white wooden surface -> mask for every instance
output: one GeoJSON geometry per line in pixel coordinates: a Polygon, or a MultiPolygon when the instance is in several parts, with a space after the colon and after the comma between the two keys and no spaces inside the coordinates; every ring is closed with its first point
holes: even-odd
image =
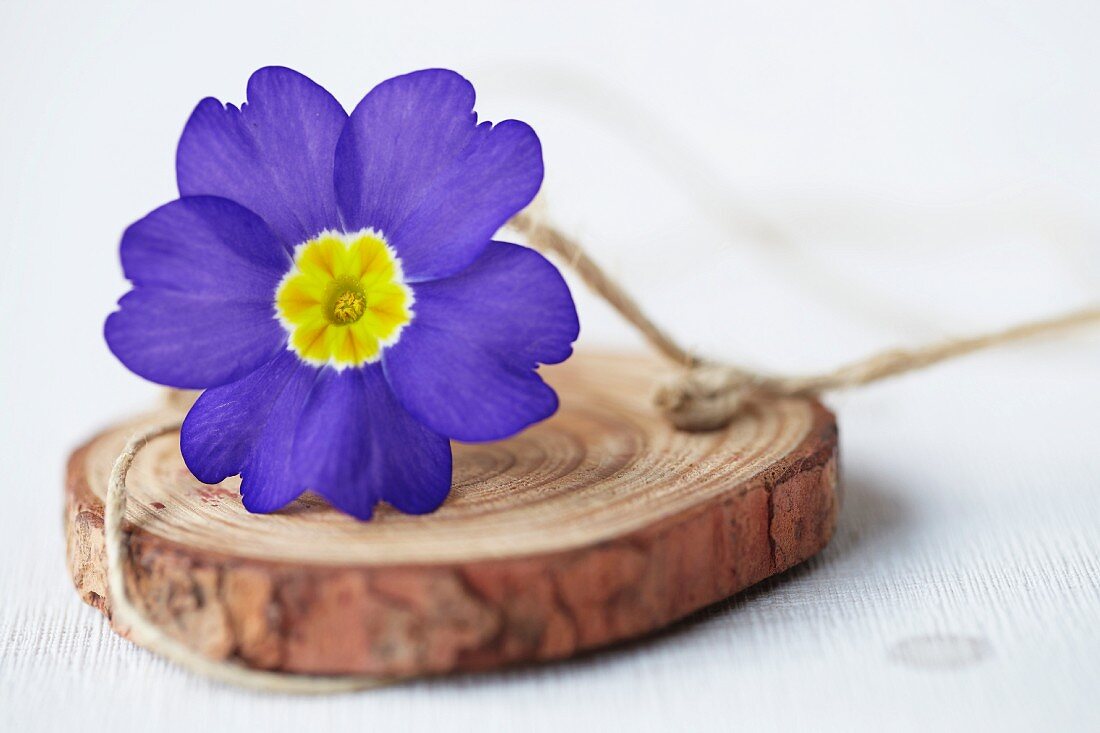
{"type": "MultiPolygon", "coordinates": [[[[871,350],[1049,313],[1094,299],[1100,289],[1100,194],[1098,13],[1092,3],[747,3],[601,4],[560,0],[527,9],[513,3],[381,3],[228,5],[5,3],[0,9],[0,255],[0,630],[0,720],[4,729],[145,731],[420,730],[1098,730],[1100,720],[1100,334],[987,354],[830,400],[841,416],[845,502],[837,538],[819,558],[650,640],[568,663],[488,675],[435,680],[334,699],[277,698],[225,689],[186,674],[114,637],[98,614],[78,603],[64,572],[59,485],[67,450],[95,428],[154,399],[156,392],[114,362],[100,341],[101,320],[124,289],[115,255],[121,227],[171,195],[174,139],[192,104],[206,93],[238,101],[251,68],[276,61],[310,72],[351,105],[366,86],[393,73],[434,64],[457,66],[475,79],[486,118],[520,117],[533,123],[545,139],[550,204],[668,325],[707,352],[787,371],[825,367],[871,350]],[[754,216],[774,223],[779,235],[761,239],[754,216]]],[[[586,344],[635,343],[604,307],[578,291],[586,344]]]]}

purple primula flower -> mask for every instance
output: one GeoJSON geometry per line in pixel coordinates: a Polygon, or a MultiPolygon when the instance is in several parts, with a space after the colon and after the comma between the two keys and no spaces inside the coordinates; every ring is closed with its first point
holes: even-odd
{"type": "Polygon", "coordinates": [[[105,336],[112,351],[132,372],[163,385],[204,390],[180,430],[182,454],[193,475],[210,484],[239,473],[244,506],[257,513],[277,510],[310,488],[353,516],[368,520],[380,499],[407,513],[428,513],[443,503],[451,484],[450,440],[483,441],[505,438],[554,413],[558,398],[537,374],[537,366],[568,358],[579,327],[571,295],[557,270],[534,250],[491,239],[502,225],[534,198],[543,176],[540,142],[531,128],[519,121],[477,124],[472,84],[451,70],[425,70],[388,80],[370,91],[349,116],[326,90],[293,70],[271,66],[253,74],[241,109],[208,98],[199,103],[183,131],[176,156],[180,196],[127,228],[121,243],[122,265],[133,286],[106,321],[105,336]]]}

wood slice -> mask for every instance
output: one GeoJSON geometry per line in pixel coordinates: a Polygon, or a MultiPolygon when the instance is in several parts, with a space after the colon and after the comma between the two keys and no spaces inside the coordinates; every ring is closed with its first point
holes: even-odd
{"type": "MultiPolygon", "coordinates": [[[[816,401],[791,400],[754,404],[726,430],[698,435],[674,431],[652,408],[649,399],[659,367],[642,357],[580,354],[565,364],[543,370],[562,398],[555,417],[505,442],[455,446],[454,489],[446,504],[433,515],[413,517],[380,505],[373,521],[361,524],[308,494],[278,514],[250,515],[240,503],[237,478],[210,487],[193,479],[180,458],[177,433],[155,440],[140,454],[130,473],[128,591],[149,618],[211,658],[232,658],[251,667],[299,672],[413,675],[484,669],[517,662],[556,659],[652,631],[809,558],[828,542],[837,518],[837,434],[834,416],[816,401]]],[[[110,615],[106,591],[102,501],[110,468],[130,434],[181,412],[172,404],[103,432],[73,453],[67,470],[68,563],[81,598],[110,615]]]]}

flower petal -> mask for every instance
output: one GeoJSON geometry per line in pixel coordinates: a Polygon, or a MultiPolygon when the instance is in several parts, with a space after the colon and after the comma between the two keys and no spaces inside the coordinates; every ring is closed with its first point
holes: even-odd
{"type": "Polygon", "coordinates": [[[230,198],[260,215],[288,246],[298,245],[324,229],[340,227],[333,188],[333,151],[348,116],[339,103],[322,87],[299,73],[283,67],[267,67],[254,72],[247,85],[247,103],[238,108],[208,97],[199,103],[186,125],[177,148],[177,178],[181,196],[208,194],[230,198]]]}
{"type": "Polygon", "coordinates": [[[465,442],[505,438],[554,413],[558,403],[556,395],[534,371],[539,363],[557,363],[569,357],[580,327],[569,290],[558,271],[537,252],[512,244],[493,242],[473,265],[454,277],[415,285],[415,316],[396,344],[382,352],[385,374],[402,404],[419,420],[437,432],[465,442]]]}
{"type": "Polygon", "coordinates": [[[301,364],[291,351],[284,350],[267,363],[238,381],[207,390],[201,394],[185,418],[180,437],[182,455],[189,469],[201,481],[212,484],[239,473],[244,469],[260,435],[264,431],[273,408],[293,378],[296,382],[316,379],[301,364]]]}
{"type": "Polygon", "coordinates": [[[128,228],[122,239],[121,256],[125,274],[136,287],[119,301],[120,310],[108,316],[104,335],[113,353],[132,371],[152,381],[180,388],[205,388],[235,381],[266,362],[285,344],[286,334],[274,317],[273,294],[281,276],[290,263],[289,254],[259,217],[232,201],[211,197],[179,199],[157,209],[128,228]]]}
{"type": "Polygon", "coordinates": [[[303,363],[291,354],[293,366],[282,390],[271,405],[262,429],[255,439],[254,448],[241,472],[241,492],[244,505],[251,512],[264,513],[277,510],[296,498],[309,487],[303,476],[301,468],[292,458],[296,432],[306,406],[325,371],[303,363]]]}
{"type": "Polygon", "coordinates": [[[473,109],[475,93],[470,83],[452,70],[429,69],[390,79],[371,90],[353,111],[336,147],[335,189],[347,231],[370,227],[382,233],[398,252],[406,277],[413,281],[443,277],[461,270],[479,255],[495,232],[512,216],[532,200],[542,182],[543,168],[540,142],[531,127],[515,120],[479,125],[473,109]]]}
{"type": "Polygon", "coordinates": [[[258,215],[234,202],[220,197],[199,196],[179,199],[163,205],[129,227],[124,234],[119,249],[125,276],[136,285],[215,296],[231,295],[236,299],[253,299],[271,301],[275,287],[292,263],[289,252],[258,215]]]}
{"type": "Polygon", "coordinates": [[[384,500],[406,513],[426,513],[438,507],[447,496],[451,483],[451,454],[448,440],[423,426],[405,411],[393,395],[378,365],[369,365],[359,369],[324,370],[299,421],[293,452],[293,463],[307,486],[329,500],[337,508],[361,519],[369,519],[378,500],[384,500]]]}

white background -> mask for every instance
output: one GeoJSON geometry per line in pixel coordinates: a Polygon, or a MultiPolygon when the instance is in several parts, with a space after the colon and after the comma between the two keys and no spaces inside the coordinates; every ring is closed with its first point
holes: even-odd
{"type": "MultiPolygon", "coordinates": [[[[825,368],[875,349],[994,326],[1095,301],[1100,281],[1100,8],[1095,2],[593,2],[287,2],[65,3],[5,0],[0,8],[0,648],[0,724],[13,730],[525,730],[1100,730],[1100,335],[1093,333],[985,354],[830,400],[841,419],[846,502],[832,546],[808,565],[707,611],[655,639],[561,665],[424,682],[336,699],[275,698],[224,689],[188,675],[114,637],[98,614],[77,602],[63,567],[60,485],[67,451],[97,428],[148,405],[158,393],[116,363],[102,343],[101,323],[125,288],[116,258],[124,226],[173,196],[175,140],[192,106],[205,95],[239,103],[250,71],[272,62],[298,68],[331,89],[349,108],[375,83],[399,72],[443,64],[474,80],[483,119],[521,118],[539,131],[548,161],[545,194],[558,222],[583,240],[670,329],[704,352],[784,372],[825,368]]],[[[641,346],[605,308],[577,287],[585,346],[641,346]]]]}

